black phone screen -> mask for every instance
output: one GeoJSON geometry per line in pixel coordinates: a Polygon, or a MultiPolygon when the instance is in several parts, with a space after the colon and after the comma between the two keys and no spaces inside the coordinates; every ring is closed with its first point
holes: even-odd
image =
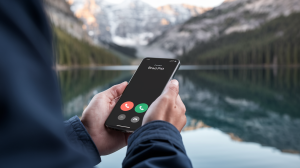
{"type": "Polygon", "coordinates": [[[140,127],[142,123],[143,118],[149,107],[161,94],[169,80],[172,78],[179,66],[179,60],[173,59],[147,58],[145,58],[141,63],[119,100],[112,111],[105,124],[106,126],[117,129],[127,131],[133,131],[140,127]]]}

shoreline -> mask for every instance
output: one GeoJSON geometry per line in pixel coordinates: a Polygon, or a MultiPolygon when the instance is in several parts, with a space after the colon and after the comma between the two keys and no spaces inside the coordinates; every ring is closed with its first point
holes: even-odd
{"type": "MultiPolygon", "coordinates": [[[[271,65],[181,65],[179,70],[211,70],[230,69],[269,69],[288,68],[300,68],[300,65],[275,65],[277,66],[271,65]]],[[[77,69],[85,69],[104,70],[136,70],[138,67],[138,65],[87,65],[83,66],[77,65],[68,66],[60,65],[56,65],[56,66],[52,68],[57,71],[61,71],[77,69]]]]}

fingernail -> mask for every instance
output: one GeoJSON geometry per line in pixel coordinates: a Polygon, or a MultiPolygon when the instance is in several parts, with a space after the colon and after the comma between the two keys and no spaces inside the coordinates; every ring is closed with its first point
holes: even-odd
{"type": "Polygon", "coordinates": [[[126,84],[125,83],[127,84],[127,81],[123,81],[125,82],[122,82],[122,84],[126,84]]]}
{"type": "Polygon", "coordinates": [[[178,81],[174,79],[170,82],[175,85],[179,85],[178,81]]]}

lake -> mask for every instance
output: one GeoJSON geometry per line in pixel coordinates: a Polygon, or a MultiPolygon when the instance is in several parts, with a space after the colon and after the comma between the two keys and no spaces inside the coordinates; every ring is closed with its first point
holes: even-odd
{"type": "MultiPolygon", "coordinates": [[[[217,168],[215,167],[242,168],[263,168],[267,167],[278,168],[286,167],[289,168],[300,168],[300,68],[265,68],[261,67],[253,68],[231,67],[211,67],[183,66],[178,72],[175,77],[180,83],[180,95],[187,108],[187,123],[182,132],[182,137],[187,153],[191,160],[194,167],[217,168]]],[[[71,69],[58,72],[62,91],[62,98],[64,105],[63,111],[65,120],[75,115],[81,116],[82,112],[94,95],[114,85],[125,81],[129,81],[137,66],[119,66],[117,67],[102,67],[90,69],[71,69]]],[[[102,156],[102,162],[97,167],[113,168],[121,167],[122,161],[126,153],[126,148],[124,148],[108,156],[102,156]]]]}

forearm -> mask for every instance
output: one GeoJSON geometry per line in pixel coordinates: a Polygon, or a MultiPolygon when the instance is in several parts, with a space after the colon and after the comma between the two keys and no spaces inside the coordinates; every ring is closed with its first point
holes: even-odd
{"type": "Polygon", "coordinates": [[[153,121],[143,126],[134,132],[129,138],[128,143],[128,147],[126,157],[123,162],[123,167],[183,167],[187,168],[192,166],[191,162],[187,156],[182,140],[181,136],[178,130],[171,124],[167,122],[161,121],[153,121]]]}

